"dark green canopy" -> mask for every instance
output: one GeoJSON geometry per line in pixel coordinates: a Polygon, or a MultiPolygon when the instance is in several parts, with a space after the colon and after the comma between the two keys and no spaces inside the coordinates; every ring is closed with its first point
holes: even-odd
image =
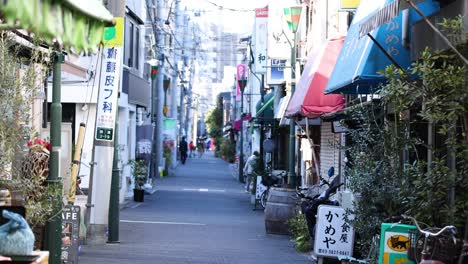
{"type": "Polygon", "coordinates": [[[261,100],[258,101],[256,107],[256,119],[273,119],[274,117],[274,99],[275,97],[273,92],[266,94],[264,97],[264,103],[262,104],[261,100]]]}

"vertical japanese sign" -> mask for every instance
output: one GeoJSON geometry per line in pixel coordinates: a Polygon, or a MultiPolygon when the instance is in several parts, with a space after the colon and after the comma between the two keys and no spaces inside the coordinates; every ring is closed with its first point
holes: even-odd
{"type": "Polygon", "coordinates": [[[318,209],[314,247],[314,251],[317,256],[335,257],[342,256],[352,256],[354,239],[354,230],[350,223],[347,222],[347,219],[351,220],[353,216],[347,213],[345,209],[338,206],[320,205],[318,209]]]}
{"type": "Polygon", "coordinates": [[[267,39],[268,33],[267,29],[268,19],[268,8],[257,8],[255,11],[256,16],[255,19],[255,52],[254,50],[255,58],[254,71],[257,73],[265,73],[267,64],[267,39]]]}
{"type": "Polygon", "coordinates": [[[241,92],[238,80],[245,78],[246,78],[247,70],[247,66],[244,64],[239,64],[238,66],[237,64],[236,79],[236,100],[239,101],[241,100],[241,92]]]}
{"type": "Polygon", "coordinates": [[[102,59],[101,75],[100,80],[98,96],[96,125],[95,138],[97,140],[111,142],[114,140],[115,128],[115,120],[118,109],[118,98],[123,51],[124,19],[122,18],[116,18],[116,25],[113,27],[107,27],[104,32],[103,40],[104,44],[102,59]]]}

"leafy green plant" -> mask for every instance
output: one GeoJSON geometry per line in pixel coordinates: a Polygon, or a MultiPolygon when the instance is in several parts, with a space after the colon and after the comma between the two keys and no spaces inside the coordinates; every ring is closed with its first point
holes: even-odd
{"type": "Polygon", "coordinates": [[[233,142],[229,139],[223,139],[220,145],[220,151],[221,155],[223,155],[227,161],[232,163],[233,162],[235,161],[235,142],[233,142]]]}
{"type": "Polygon", "coordinates": [[[225,149],[225,151],[222,151],[222,144],[225,140],[223,138],[223,112],[222,99],[218,97],[218,102],[216,107],[207,114],[207,117],[205,122],[207,126],[207,130],[210,137],[214,139],[216,146],[215,152],[225,156],[229,155],[230,151],[229,149],[225,149]]]}
{"type": "Polygon", "coordinates": [[[147,173],[147,167],[144,160],[131,160],[127,163],[131,168],[131,172],[134,179],[135,185],[135,189],[141,190],[144,184],[145,184],[147,173]]]}
{"type": "Polygon", "coordinates": [[[289,230],[292,237],[295,243],[296,250],[300,252],[306,252],[310,251],[311,247],[310,240],[310,236],[308,231],[307,224],[305,217],[303,214],[298,214],[291,218],[288,222],[289,230]]]}
{"type": "Polygon", "coordinates": [[[8,189],[17,198],[23,199],[26,210],[26,219],[32,228],[43,226],[51,218],[54,207],[62,203],[61,184],[47,186],[46,180],[48,173],[47,167],[48,154],[43,154],[40,162],[34,162],[33,155],[37,149],[33,149],[32,143],[29,149],[26,143],[29,139],[37,137],[37,133],[30,125],[32,119],[31,108],[32,102],[37,99],[40,89],[37,80],[43,77],[44,73],[41,69],[46,69],[48,65],[43,58],[44,54],[37,48],[25,48],[13,40],[7,32],[0,32],[0,98],[0,111],[3,115],[0,119],[0,189],[8,189]],[[37,173],[36,169],[41,166],[41,173],[37,173]],[[29,164],[29,170],[25,168],[25,164],[29,164]]]}
{"type": "Polygon", "coordinates": [[[163,154],[165,161],[165,167],[163,173],[164,176],[168,176],[169,174],[169,168],[171,164],[171,150],[168,145],[164,145],[163,148],[163,154]]]}
{"type": "Polygon", "coordinates": [[[405,72],[392,66],[388,67],[383,73],[389,82],[380,89],[379,99],[350,111],[347,123],[350,139],[347,143],[346,149],[349,159],[346,170],[349,186],[357,197],[353,213],[355,214],[354,226],[360,238],[361,251],[367,251],[374,235],[379,232],[380,225],[387,217],[402,214],[408,214],[431,226],[455,225],[463,231],[468,211],[468,195],[466,191],[468,187],[468,110],[467,70],[465,65],[454,55],[446,51],[433,51],[426,49],[421,55],[420,60],[414,63],[409,71],[405,72]],[[432,126],[436,140],[432,146],[427,145],[427,129],[432,126]],[[427,160],[428,155],[432,155],[432,160],[427,160]]]}

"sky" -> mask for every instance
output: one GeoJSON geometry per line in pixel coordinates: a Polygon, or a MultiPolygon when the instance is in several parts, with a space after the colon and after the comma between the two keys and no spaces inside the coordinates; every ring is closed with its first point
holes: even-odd
{"type": "Polygon", "coordinates": [[[255,14],[254,9],[264,7],[270,2],[275,1],[285,1],[283,0],[210,0],[182,0],[182,6],[187,6],[187,9],[192,10],[203,10],[201,18],[217,24],[220,23],[217,11],[221,9],[223,10],[222,17],[224,28],[224,32],[236,33],[243,34],[243,33],[247,34],[252,32],[255,14]]]}

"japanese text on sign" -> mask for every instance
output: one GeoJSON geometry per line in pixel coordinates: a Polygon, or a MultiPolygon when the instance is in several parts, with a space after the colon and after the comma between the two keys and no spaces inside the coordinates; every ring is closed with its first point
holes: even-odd
{"type": "Polygon", "coordinates": [[[268,8],[256,8],[255,27],[255,47],[254,51],[255,53],[254,68],[253,66],[254,71],[258,73],[262,73],[266,72],[267,52],[267,32],[268,12],[268,8]]]}
{"type": "Polygon", "coordinates": [[[349,222],[353,216],[348,214],[344,208],[335,206],[321,205],[318,209],[314,248],[315,254],[319,256],[337,257],[338,256],[352,256],[354,237],[354,232],[353,228],[349,222]]]}
{"type": "Polygon", "coordinates": [[[95,138],[96,140],[113,142],[115,133],[115,124],[116,114],[118,110],[118,98],[121,72],[121,67],[123,52],[124,18],[120,17],[116,17],[116,25],[105,29],[103,38],[104,48],[102,54],[102,65],[100,71],[101,75],[100,79],[98,96],[96,120],[95,138]]]}
{"type": "Polygon", "coordinates": [[[118,109],[118,96],[120,76],[118,69],[120,69],[120,63],[122,56],[122,49],[118,47],[104,47],[103,62],[101,70],[102,74],[97,109],[96,140],[113,141],[116,112],[118,109]]]}

